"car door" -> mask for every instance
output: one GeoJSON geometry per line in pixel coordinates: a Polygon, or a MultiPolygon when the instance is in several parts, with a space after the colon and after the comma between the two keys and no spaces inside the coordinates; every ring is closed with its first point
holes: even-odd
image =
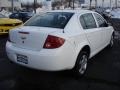
{"type": "Polygon", "coordinates": [[[84,31],[89,42],[91,46],[91,52],[94,54],[99,51],[100,47],[102,43],[101,42],[101,33],[100,29],[97,28],[97,25],[92,13],[86,13],[88,14],[84,14],[80,16],[80,21],[84,31]]]}
{"type": "Polygon", "coordinates": [[[101,47],[104,47],[109,44],[111,38],[112,28],[112,27],[108,25],[105,19],[100,15],[96,13],[94,13],[94,15],[98,24],[98,27],[101,31],[101,35],[102,41],[101,39],[102,45],[101,47]]]}

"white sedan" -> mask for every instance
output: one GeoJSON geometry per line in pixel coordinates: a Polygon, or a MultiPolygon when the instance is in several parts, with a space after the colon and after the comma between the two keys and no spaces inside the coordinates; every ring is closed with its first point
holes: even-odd
{"type": "Polygon", "coordinates": [[[10,31],[9,39],[6,44],[6,50],[8,58],[12,61],[23,66],[31,68],[40,70],[51,71],[68,70],[73,69],[77,74],[82,75],[84,74],[87,68],[87,61],[107,46],[112,47],[114,43],[113,41],[114,37],[114,31],[113,27],[109,25],[103,17],[99,14],[95,12],[87,10],[55,10],[38,15],[34,16],[21,27],[10,31]]]}

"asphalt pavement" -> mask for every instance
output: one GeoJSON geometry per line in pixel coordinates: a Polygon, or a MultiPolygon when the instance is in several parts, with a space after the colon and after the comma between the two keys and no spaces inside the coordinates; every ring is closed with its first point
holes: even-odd
{"type": "Polygon", "coordinates": [[[88,63],[88,67],[87,71],[83,77],[76,77],[69,71],[51,72],[46,72],[42,71],[34,70],[17,65],[9,61],[6,55],[5,50],[5,44],[8,36],[0,36],[0,90],[21,90],[25,89],[34,90],[120,90],[120,32],[119,23],[113,23],[116,21],[114,19],[114,22],[112,22],[114,25],[116,30],[115,37],[115,44],[113,48],[111,49],[106,48],[103,50],[89,61],[88,63]],[[117,28],[115,25],[117,24],[117,28]]]}

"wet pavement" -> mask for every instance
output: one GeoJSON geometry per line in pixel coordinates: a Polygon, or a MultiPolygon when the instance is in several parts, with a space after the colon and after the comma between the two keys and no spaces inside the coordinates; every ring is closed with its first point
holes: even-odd
{"type": "Polygon", "coordinates": [[[52,72],[47,72],[34,70],[23,67],[15,64],[9,61],[6,56],[5,49],[5,43],[7,39],[7,36],[4,36],[0,37],[0,90],[21,90],[26,89],[33,90],[120,90],[120,32],[119,28],[114,28],[116,29],[115,44],[113,48],[111,49],[106,48],[94,57],[88,62],[88,68],[86,74],[82,77],[75,77],[70,71],[52,72]]]}

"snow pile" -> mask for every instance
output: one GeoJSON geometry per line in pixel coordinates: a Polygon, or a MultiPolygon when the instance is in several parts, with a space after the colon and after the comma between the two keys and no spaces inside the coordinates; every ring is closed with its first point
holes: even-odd
{"type": "Polygon", "coordinates": [[[120,32],[116,31],[115,32],[115,39],[120,40],[120,32]]]}
{"type": "Polygon", "coordinates": [[[41,7],[43,8],[37,8],[36,11],[37,14],[49,11],[52,11],[50,9],[46,8],[46,6],[41,7]]]}
{"type": "Polygon", "coordinates": [[[115,18],[120,19],[120,8],[116,9],[115,9],[110,12],[111,16],[111,18],[115,18]]]}
{"type": "Polygon", "coordinates": [[[111,9],[106,9],[105,11],[108,13],[112,12],[111,11],[111,9]]]}
{"type": "Polygon", "coordinates": [[[42,8],[37,8],[36,11],[36,13],[40,13],[46,11],[42,8]]]}
{"type": "Polygon", "coordinates": [[[2,10],[0,13],[6,16],[6,17],[10,17],[8,16],[12,13],[5,10],[2,10]]]}

